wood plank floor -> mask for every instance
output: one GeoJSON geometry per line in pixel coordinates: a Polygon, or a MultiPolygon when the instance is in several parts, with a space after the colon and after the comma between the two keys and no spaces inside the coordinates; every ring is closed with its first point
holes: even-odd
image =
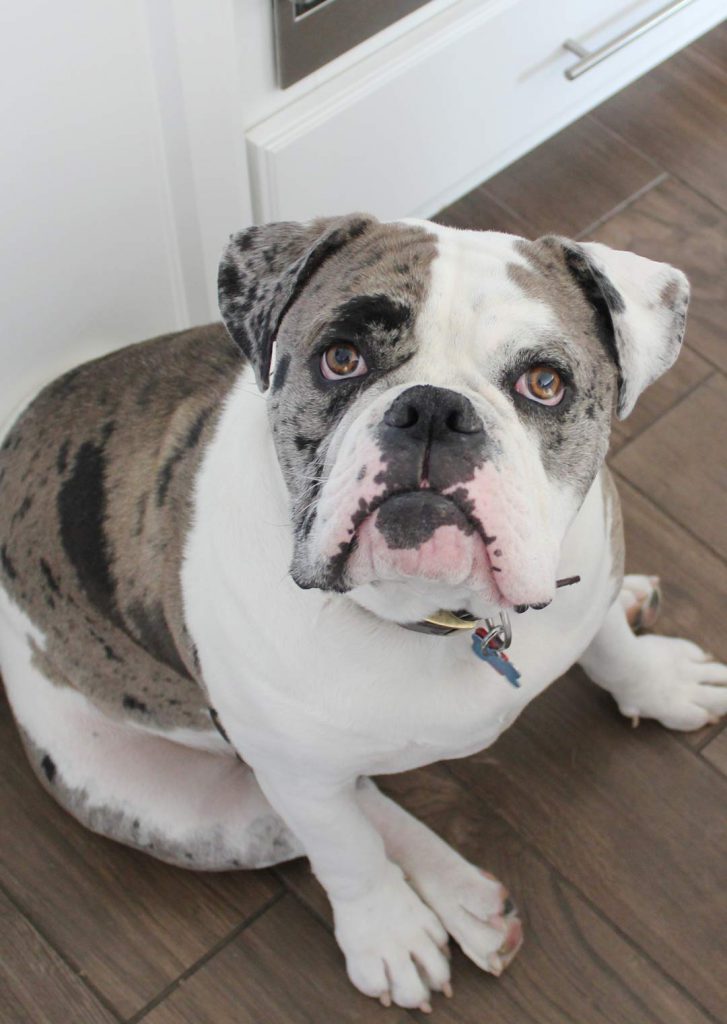
{"type": "MultiPolygon", "coordinates": [[[[442,1024],[715,1024],[727,1021],[727,732],[721,724],[684,737],[647,723],[635,731],[576,668],[535,702],[494,748],[478,756],[386,780],[386,789],[469,857],[496,872],[511,887],[524,914],[527,941],[520,956],[500,981],[484,975],[455,950],[453,999],[434,998],[434,1012],[442,1024]]],[[[727,661],[727,26],[722,25],[441,213],[442,223],[535,235],[555,231],[672,261],[690,274],[694,296],[685,351],[676,367],[647,393],[634,415],[614,430],[611,458],[623,498],[630,570],[661,574],[667,600],[659,631],[690,636],[727,661]]],[[[84,831],[46,796],[27,766],[6,704],[0,712],[0,1024],[287,1024],[424,1020],[423,1014],[379,1007],[350,988],[332,935],[330,913],[322,892],[302,860],[279,871],[202,876],[174,869],[84,831]]]]}

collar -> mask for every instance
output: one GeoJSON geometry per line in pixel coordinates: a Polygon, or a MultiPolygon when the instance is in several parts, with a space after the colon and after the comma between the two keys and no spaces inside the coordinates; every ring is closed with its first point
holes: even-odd
{"type": "Polygon", "coordinates": [[[440,609],[432,615],[415,623],[403,624],[404,628],[433,635],[444,636],[459,631],[476,631],[486,646],[491,646],[498,651],[503,651],[509,647],[512,639],[512,632],[508,614],[504,611],[499,612],[499,621],[491,618],[478,618],[466,611],[461,610],[456,612],[444,609],[440,609]],[[483,627],[477,628],[481,622],[483,627]]]}
{"type": "Polygon", "coordinates": [[[403,628],[431,635],[445,636],[457,631],[474,629],[479,620],[469,612],[462,610],[456,612],[444,609],[440,609],[429,616],[414,623],[402,623],[403,628]]]}
{"type": "MultiPolygon", "coordinates": [[[[488,634],[497,634],[501,642],[500,649],[506,648],[511,644],[512,634],[508,613],[501,611],[499,624],[491,618],[479,619],[466,610],[454,611],[440,608],[430,616],[413,623],[402,623],[403,628],[435,636],[445,636],[463,630],[473,631],[482,621],[488,634]]],[[[556,580],[556,588],[571,585],[580,582],[580,575],[556,580]]],[[[518,606],[516,610],[520,612],[526,610],[528,606],[518,606]]],[[[533,605],[532,608],[541,608],[545,605],[533,605]]]]}

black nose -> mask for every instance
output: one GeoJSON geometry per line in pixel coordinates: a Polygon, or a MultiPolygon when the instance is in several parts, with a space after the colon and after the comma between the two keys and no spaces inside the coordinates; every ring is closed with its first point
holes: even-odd
{"type": "Polygon", "coordinates": [[[413,439],[453,440],[455,435],[471,435],[483,432],[483,425],[469,399],[454,390],[428,385],[419,385],[408,389],[398,396],[384,415],[384,421],[388,427],[404,431],[413,439]]]}

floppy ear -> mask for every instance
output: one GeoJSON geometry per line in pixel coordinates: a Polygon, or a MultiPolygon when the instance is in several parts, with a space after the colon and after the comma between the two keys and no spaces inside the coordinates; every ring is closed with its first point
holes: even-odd
{"type": "Polygon", "coordinates": [[[619,371],[618,418],[623,419],[630,414],[640,393],[674,363],[679,353],[684,333],[689,295],[689,284],[684,274],[667,264],[653,261],[629,252],[614,250],[599,243],[577,243],[562,238],[558,240],[564,249],[566,264],[605,325],[604,340],[619,371]]]}
{"type": "Polygon", "coordinates": [[[259,388],[263,391],[268,387],[273,344],[283,316],[304,285],[327,258],[347,242],[363,233],[375,219],[366,215],[354,214],[346,217],[318,219],[307,223],[281,222],[252,227],[232,236],[222,256],[218,277],[218,293],[220,310],[229,334],[251,361],[259,388]]]}

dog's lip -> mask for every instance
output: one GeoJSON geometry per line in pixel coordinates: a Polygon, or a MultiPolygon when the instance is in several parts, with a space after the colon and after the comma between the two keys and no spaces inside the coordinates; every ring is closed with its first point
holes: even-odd
{"type": "Polygon", "coordinates": [[[490,580],[498,599],[503,607],[510,605],[497,584],[496,575],[500,570],[493,566],[489,554],[488,546],[494,543],[496,537],[488,536],[482,522],[462,505],[455,492],[445,493],[427,486],[402,488],[377,497],[371,503],[366,512],[354,525],[354,529],[343,551],[344,562],[348,560],[357,545],[359,532],[365,523],[388,501],[410,494],[429,496],[444,499],[455,507],[482,542],[486,555],[490,580]]]}
{"type": "Polygon", "coordinates": [[[480,520],[468,511],[457,498],[456,493],[446,493],[427,487],[414,488],[409,487],[387,493],[374,499],[368,507],[365,514],[355,522],[353,532],[348,542],[349,549],[353,547],[361,527],[385,504],[391,500],[408,495],[417,495],[428,497],[444,499],[453,505],[460,513],[464,519],[480,537],[486,547],[493,543],[496,538],[488,536],[480,520]]]}

